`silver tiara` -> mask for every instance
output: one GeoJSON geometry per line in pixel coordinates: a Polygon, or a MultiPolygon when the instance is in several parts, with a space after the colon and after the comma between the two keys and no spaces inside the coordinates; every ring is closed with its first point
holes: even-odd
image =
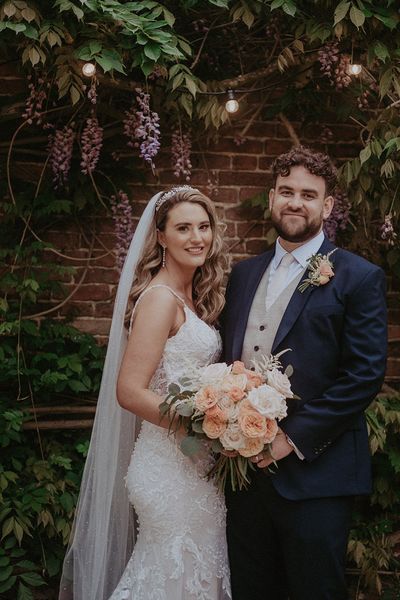
{"type": "Polygon", "coordinates": [[[157,201],[155,205],[155,213],[159,210],[163,203],[173,197],[176,193],[180,192],[189,191],[196,192],[200,193],[199,190],[188,185],[183,185],[179,186],[176,186],[172,188],[168,191],[163,193],[157,201]]]}

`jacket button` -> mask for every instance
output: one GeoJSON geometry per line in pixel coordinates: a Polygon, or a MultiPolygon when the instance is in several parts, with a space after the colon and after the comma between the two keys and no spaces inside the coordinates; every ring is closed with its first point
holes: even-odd
{"type": "Polygon", "coordinates": [[[254,351],[258,351],[259,350],[259,346],[254,346],[254,351]]]}
{"type": "Polygon", "coordinates": [[[259,328],[260,331],[263,331],[265,328],[264,324],[263,326],[262,324],[259,328]]]}

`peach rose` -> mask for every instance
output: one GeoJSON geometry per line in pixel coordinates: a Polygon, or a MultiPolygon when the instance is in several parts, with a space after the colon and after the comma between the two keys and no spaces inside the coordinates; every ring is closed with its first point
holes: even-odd
{"type": "Polygon", "coordinates": [[[334,276],[334,273],[332,268],[328,261],[322,260],[319,267],[319,273],[324,276],[326,276],[330,278],[334,276]]]}
{"type": "Polygon", "coordinates": [[[206,386],[199,390],[196,394],[194,398],[195,405],[197,410],[204,412],[216,404],[218,400],[219,396],[218,390],[212,386],[206,386]]]}
{"type": "Polygon", "coordinates": [[[238,421],[241,429],[245,436],[249,438],[263,438],[267,434],[267,430],[266,419],[259,413],[253,409],[248,410],[240,410],[238,421]]]}
{"type": "Polygon", "coordinates": [[[232,374],[244,374],[245,372],[245,367],[243,362],[241,361],[234,361],[234,363],[232,365],[232,374]]]}
{"type": "Polygon", "coordinates": [[[247,378],[245,374],[233,374],[231,373],[223,378],[222,383],[222,391],[228,392],[233,387],[237,387],[243,390],[247,389],[246,388],[247,382],[247,378]]]}
{"type": "Polygon", "coordinates": [[[247,383],[246,384],[246,390],[251,390],[260,386],[264,381],[262,376],[258,373],[254,372],[250,370],[246,370],[247,383]]]}
{"type": "Polygon", "coordinates": [[[239,401],[245,396],[245,392],[240,387],[234,386],[228,390],[228,394],[231,399],[235,402],[239,401]]]}
{"type": "Polygon", "coordinates": [[[264,441],[260,439],[256,438],[246,438],[246,442],[244,447],[240,448],[238,451],[240,455],[247,458],[261,453],[264,447],[264,441]]]}
{"type": "Polygon", "coordinates": [[[223,434],[227,427],[227,424],[224,412],[217,406],[212,406],[206,413],[202,426],[204,433],[211,439],[217,439],[223,434]]]}
{"type": "Polygon", "coordinates": [[[322,260],[318,268],[318,278],[317,276],[318,285],[324,285],[329,282],[330,278],[334,276],[334,274],[333,270],[331,266],[327,260],[322,260]]]}
{"type": "Polygon", "coordinates": [[[275,438],[277,434],[278,430],[278,426],[277,422],[273,419],[266,419],[266,430],[267,428],[266,434],[263,440],[265,444],[271,443],[275,438]]]}

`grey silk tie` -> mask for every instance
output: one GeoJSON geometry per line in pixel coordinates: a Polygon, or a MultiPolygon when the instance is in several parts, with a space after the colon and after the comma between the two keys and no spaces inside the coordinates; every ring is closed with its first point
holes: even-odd
{"type": "Polygon", "coordinates": [[[290,266],[295,260],[291,253],[286,253],[282,258],[269,283],[267,287],[266,300],[266,309],[268,310],[272,305],[281,293],[287,283],[288,272],[290,266]]]}

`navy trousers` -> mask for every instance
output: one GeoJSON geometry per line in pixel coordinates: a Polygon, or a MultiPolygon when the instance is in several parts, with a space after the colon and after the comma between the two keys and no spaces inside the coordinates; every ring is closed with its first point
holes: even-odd
{"type": "Polygon", "coordinates": [[[349,497],[321,498],[295,501],[285,499],[276,492],[271,481],[271,475],[257,471],[248,490],[237,492],[226,489],[227,517],[227,533],[233,600],[348,600],[345,578],[345,559],[353,499],[349,497]]]}

